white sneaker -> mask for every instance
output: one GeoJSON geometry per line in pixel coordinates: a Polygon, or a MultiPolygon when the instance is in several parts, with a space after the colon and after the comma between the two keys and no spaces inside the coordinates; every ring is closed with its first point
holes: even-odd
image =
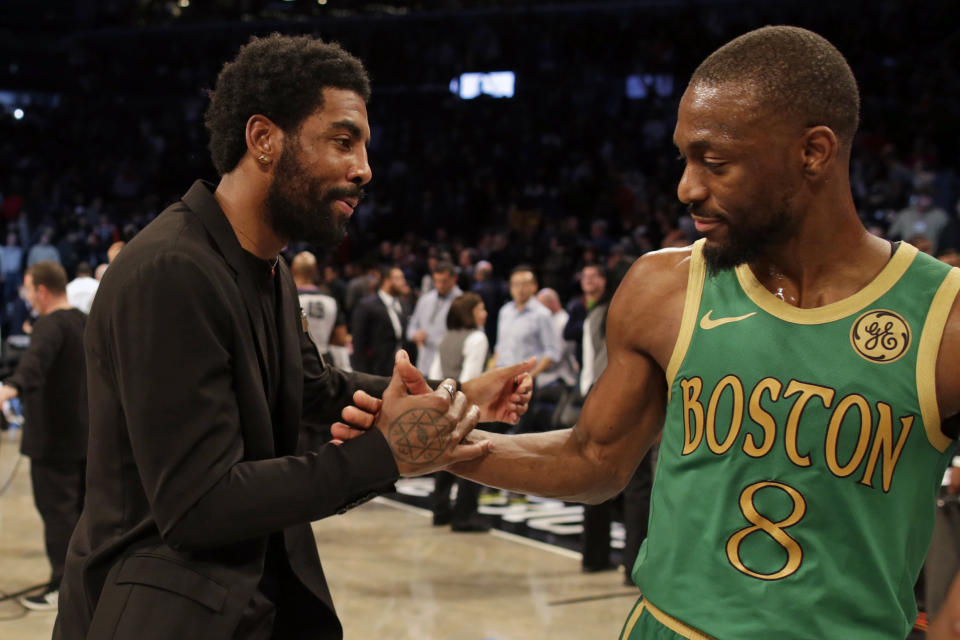
{"type": "Polygon", "coordinates": [[[51,590],[38,595],[26,597],[21,597],[19,600],[22,605],[28,609],[36,611],[55,611],[58,607],[58,602],[59,590],[51,590]]]}

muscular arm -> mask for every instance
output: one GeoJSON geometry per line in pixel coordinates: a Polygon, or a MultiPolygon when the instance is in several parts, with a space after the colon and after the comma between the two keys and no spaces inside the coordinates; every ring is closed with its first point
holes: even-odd
{"type": "Polygon", "coordinates": [[[663,425],[666,397],[665,369],[679,328],[689,251],[647,255],[637,262],[624,280],[611,305],[607,328],[609,364],[591,391],[576,426],[567,430],[512,436],[484,433],[483,437],[493,440],[493,451],[484,458],[459,465],[453,469],[458,474],[487,485],[568,500],[596,503],[612,497],[625,486],[642,457],[655,440],[663,425]]]}

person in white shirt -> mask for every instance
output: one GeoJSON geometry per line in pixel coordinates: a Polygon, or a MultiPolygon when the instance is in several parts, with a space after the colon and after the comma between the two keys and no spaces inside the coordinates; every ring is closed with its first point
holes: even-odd
{"type": "Polygon", "coordinates": [[[439,261],[432,271],[433,289],[422,294],[415,306],[406,331],[407,338],[417,344],[418,350],[416,366],[422,373],[427,374],[436,360],[438,346],[447,330],[447,315],[452,301],[463,293],[456,283],[457,277],[453,264],[446,261],[439,261]]]}
{"type": "Polygon", "coordinates": [[[89,314],[92,303],[100,282],[92,277],[92,271],[89,263],[85,262],[81,262],[77,265],[76,272],[76,277],[66,285],[66,296],[71,306],[80,310],[85,314],[89,314]]]}

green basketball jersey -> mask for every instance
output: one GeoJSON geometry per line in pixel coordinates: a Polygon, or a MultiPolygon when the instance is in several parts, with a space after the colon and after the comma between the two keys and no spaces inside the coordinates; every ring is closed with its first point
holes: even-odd
{"type": "Polygon", "coordinates": [[[669,616],[720,639],[904,639],[917,615],[913,589],[930,541],[937,491],[952,449],[951,440],[942,434],[935,389],[935,363],[946,319],[960,285],[960,272],[902,242],[884,269],[870,284],[849,298],[821,307],[803,310],[785,303],[764,288],[746,265],[716,275],[705,272],[701,241],[694,245],[680,334],[667,371],[669,401],[652,497],[649,534],[632,573],[645,598],[669,616]]]}

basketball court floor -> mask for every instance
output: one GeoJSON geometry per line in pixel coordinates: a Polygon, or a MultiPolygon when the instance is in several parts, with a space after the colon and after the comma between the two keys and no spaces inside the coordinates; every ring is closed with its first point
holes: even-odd
{"type": "MultiPolygon", "coordinates": [[[[394,640],[510,640],[615,639],[639,591],[623,585],[622,572],[581,573],[579,554],[571,549],[503,531],[484,533],[451,533],[448,527],[433,527],[429,511],[417,506],[429,490],[430,478],[402,482],[400,501],[381,497],[341,516],[330,517],[313,525],[321,558],[348,640],[387,638],[394,640]]],[[[19,460],[19,443],[6,432],[0,433],[0,483],[12,479],[0,498],[0,591],[3,597],[44,581],[50,571],[43,551],[41,522],[32,501],[28,459],[19,460]]],[[[499,513],[509,529],[539,532],[539,537],[570,546],[577,530],[577,513],[560,503],[538,502],[532,504],[484,508],[489,514],[499,513]]],[[[0,637],[4,640],[48,640],[51,635],[55,613],[26,611],[13,597],[0,601],[0,637]]]]}

